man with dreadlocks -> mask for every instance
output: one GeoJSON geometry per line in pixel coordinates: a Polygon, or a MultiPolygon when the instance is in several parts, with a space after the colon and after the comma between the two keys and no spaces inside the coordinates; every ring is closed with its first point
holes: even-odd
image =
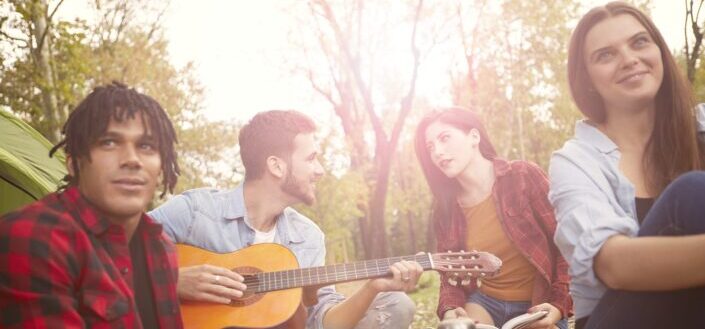
{"type": "Polygon", "coordinates": [[[95,88],[70,115],[62,130],[64,139],[51,150],[50,156],[60,148],[66,152],[68,173],[65,186],[45,198],[0,218],[0,328],[48,327],[155,328],[182,328],[176,286],[178,273],[174,246],[163,233],[161,226],[144,213],[162,177],[164,193],[173,189],[179,172],[174,147],[176,141],[174,129],[164,110],[154,99],[118,83],[95,88]]]}

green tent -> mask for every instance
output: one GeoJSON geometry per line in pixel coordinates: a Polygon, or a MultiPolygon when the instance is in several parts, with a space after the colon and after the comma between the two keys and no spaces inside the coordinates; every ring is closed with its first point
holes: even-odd
{"type": "Polygon", "coordinates": [[[50,158],[48,154],[52,146],[48,140],[22,120],[5,111],[0,110],[0,215],[37,200],[56,190],[66,172],[63,153],[50,158]]]}

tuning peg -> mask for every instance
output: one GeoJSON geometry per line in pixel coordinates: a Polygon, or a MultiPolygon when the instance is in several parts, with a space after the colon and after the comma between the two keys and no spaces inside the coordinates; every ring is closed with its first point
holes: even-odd
{"type": "Polygon", "coordinates": [[[471,277],[467,277],[461,281],[461,285],[464,286],[470,285],[469,284],[471,280],[470,279],[470,278],[471,277]]]}
{"type": "Polygon", "coordinates": [[[455,281],[454,279],[449,277],[448,279],[448,283],[453,286],[457,286],[458,283],[456,279],[455,281]]]}
{"type": "Polygon", "coordinates": [[[480,286],[481,288],[482,282],[480,278],[477,278],[476,281],[476,285],[479,290],[480,286]]]}
{"type": "Polygon", "coordinates": [[[465,251],[464,250],[460,250],[460,253],[464,253],[465,251]]]}
{"type": "Polygon", "coordinates": [[[485,274],[487,273],[484,272],[480,273],[481,277],[483,277],[483,278],[487,275],[485,274]]]}

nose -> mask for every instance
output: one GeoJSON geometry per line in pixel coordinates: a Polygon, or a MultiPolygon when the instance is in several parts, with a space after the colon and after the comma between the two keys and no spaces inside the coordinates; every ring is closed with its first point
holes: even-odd
{"type": "Polygon", "coordinates": [[[443,151],[441,145],[435,145],[431,151],[430,154],[432,160],[437,160],[441,158],[443,154],[443,151]]]}
{"type": "Polygon", "coordinates": [[[139,169],[142,165],[136,146],[131,144],[125,146],[123,151],[121,159],[121,167],[133,169],[139,169]]]}
{"type": "Polygon", "coordinates": [[[639,59],[638,54],[630,49],[624,49],[622,55],[623,59],[622,64],[622,68],[623,68],[627,69],[632,67],[638,63],[639,59]]]}
{"type": "Polygon", "coordinates": [[[325,173],[325,171],[322,165],[319,160],[316,160],[315,163],[314,171],[314,175],[318,178],[322,177],[325,173]]]}

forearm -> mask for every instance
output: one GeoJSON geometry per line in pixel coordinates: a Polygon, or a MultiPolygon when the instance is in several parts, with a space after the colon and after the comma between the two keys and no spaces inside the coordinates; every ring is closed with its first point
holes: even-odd
{"type": "Polygon", "coordinates": [[[327,329],[352,328],[362,319],[370,305],[377,295],[378,292],[373,289],[370,285],[370,280],[365,285],[354,294],[340,303],[330,308],[325,314],[323,321],[323,327],[327,329]]]}
{"type": "Polygon", "coordinates": [[[705,235],[698,235],[671,237],[645,237],[631,238],[620,235],[614,236],[608,239],[595,257],[594,268],[596,275],[609,287],[613,289],[640,291],[661,291],[682,289],[705,285],[705,257],[703,253],[705,246],[705,235]]]}

